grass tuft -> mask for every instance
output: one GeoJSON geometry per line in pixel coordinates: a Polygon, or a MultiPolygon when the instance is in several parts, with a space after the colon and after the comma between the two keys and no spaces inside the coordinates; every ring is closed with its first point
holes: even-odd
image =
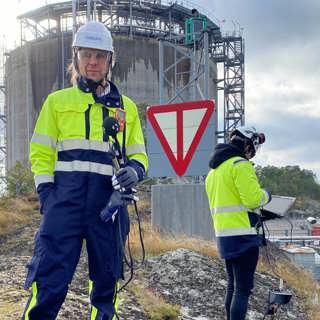
{"type": "MultiPolygon", "coordinates": [[[[150,222],[143,222],[142,227],[143,231],[142,232],[147,256],[152,256],[175,250],[181,248],[189,249],[203,254],[209,256],[213,257],[217,257],[217,250],[212,242],[185,236],[167,235],[162,234],[156,227],[152,226],[150,222]]],[[[132,253],[135,258],[140,258],[141,254],[141,248],[139,235],[138,228],[137,224],[131,224],[130,240],[130,244],[132,253]]]]}
{"type": "Polygon", "coordinates": [[[131,289],[134,293],[140,305],[144,309],[150,320],[177,320],[180,313],[180,306],[167,303],[160,295],[150,288],[146,288],[140,284],[135,283],[131,285],[131,289]]]}

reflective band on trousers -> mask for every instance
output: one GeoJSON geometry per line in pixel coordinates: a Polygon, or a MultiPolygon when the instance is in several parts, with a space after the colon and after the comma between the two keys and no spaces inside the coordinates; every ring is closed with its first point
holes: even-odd
{"type": "Polygon", "coordinates": [[[141,153],[145,153],[146,152],[145,145],[141,144],[133,144],[135,145],[131,145],[127,146],[126,150],[126,154],[129,155],[141,153]]]}
{"type": "Polygon", "coordinates": [[[65,151],[77,149],[91,150],[107,152],[109,151],[109,145],[107,142],[101,141],[96,141],[80,139],[70,139],[66,140],[60,141],[57,144],[57,151],[65,151]]]}
{"type": "Polygon", "coordinates": [[[31,139],[31,143],[33,142],[49,146],[54,149],[56,148],[56,139],[52,138],[52,137],[34,132],[34,133],[31,139]]]}
{"type": "Polygon", "coordinates": [[[223,206],[219,207],[211,208],[211,214],[231,212],[235,212],[246,211],[248,210],[245,206],[241,205],[235,205],[233,206],[223,206]]]}
{"type": "Polygon", "coordinates": [[[54,180],[54,177],[52,175],[44,174],[42,175],[37,175],[34,177],[36,188],[42,183],[48,183],[52,182],[53,184],[54,180]]]}
{"type": "Polygon", "coordinates": [[[103,164],[85,161],[82,161],[76,160],[74,161],[69,162],[61,161],[57,161],[55,167],[55,171],[62,171],[71,172],[76,171],[87,172],[96,173],[108,176],[112,176],[113,174],[113,167],[110,165],[103,164]]]}
{"type": "Polygon", "coordinates": [[[246,235],[257,235],[257,232],[255,228],[241,228],[239,229],[229,229],[221,231],[216,231],[215,233],[217,237],[237,236],[246,235]]]}

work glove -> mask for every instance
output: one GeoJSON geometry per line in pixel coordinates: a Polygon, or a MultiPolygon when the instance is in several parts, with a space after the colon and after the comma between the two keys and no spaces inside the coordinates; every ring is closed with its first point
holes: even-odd
{"type": "Polygon", "coordinates": [[[139,200],[139,198],[134,195],[134,193],[127,194],[114,190],[105,208],[101,211],[100,216],[103,222],[107,222],[111,220],[114,222],[119,210],[120,209],[139,200]]]}
{"type": "Polygon", "coordinates": [[[112,180],[112,184],[115,190],[123,191],[128,190],[133,188],[138,184],[139,180],[138,174],[137,173],[135,169],[130,166],[125,166],[127,167],[122,168],[113,176],[112,180]]]}

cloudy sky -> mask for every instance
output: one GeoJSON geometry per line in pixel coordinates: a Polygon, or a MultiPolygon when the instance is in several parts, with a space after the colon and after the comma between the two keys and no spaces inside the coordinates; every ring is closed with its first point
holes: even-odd
{"type": "Polygon", "coordinates": [[[320,97],[319,93],[320,83],[320,0],[221,0],[217,1],[199,0],[198,4],[211,11],[219,20],[227,20],[221,24],[223,30],[231,30],[239,24],[243,27],[243,34],[245,41],[245,79],[246,123],[255,125],[258,129],[265,132],[267,140],[256,160],[259,163],[279,166],[292,165],[298,165],[303,168],[313,170],[317,175],[320,182],[320,97]]]}
{"type": "MultiPolygon", "coordinates": [[[[320,98],[318,92],[320,85],[320,0],[313,0],[193,0],[221,21],[222,31],[231,31],[240,25],[243,29],[243,34],[245,41],[245,79],[246,123],[254,125],[266,134],[267,141],[255,162],[262,165],[274,165],[278,166],[293,165],[298,165],[303,168],[313,170],[320,180],[320,98]]],[[[4,10],[0,11],[0,35],[6,34],[6,40],[8,44],[12,43],[13,34],[18,32],[18,27],[15,27],[15,15],[36,7],[46,1],[15,0],[10,2],[11,8],[10,12],[4,10]]]]}

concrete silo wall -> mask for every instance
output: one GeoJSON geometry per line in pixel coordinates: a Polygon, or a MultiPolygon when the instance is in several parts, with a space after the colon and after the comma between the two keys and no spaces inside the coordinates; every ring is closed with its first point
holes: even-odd
{"type": "MultiPolygon", "coordinates": [[[[47,95],[56,90],[70,85],[66,71],[68,65],[71,61],[71,34],[60,34],[60,36],[49,39],[44,39],[30,42],[12,51],[6,62],[6,83],[7,93],[6,97],[7,115],[7,168],[11,168],[17,160],[28,164],[29,143],[37,116],[47,95]]],[[[157,40],[152,38],[138,37],[130,38],[126,36],[114,34],[114,42],[117,63],[113,71],[113,80],[118,86],[122,93],[132,98],[136,103],[145,102],[149,104],[159,103],[159,44],[157,40]]],[[[176,78],[179,86],[186,84],[189,80],[190,63],[186,59],[177,65],[177,71],[182,74],[176,78]]],[[[165,67],[171,64],[174,60],[173,49],[167,48],[164,53],[165,59],[165,67]]],[[[210,81],[210,94],[212,98],[216,98],[216,89],[214,81],[210,81]]],[[[211,62],[210,67],[210,73],[212,80],[216,78],[216,66],[211,62]]],[[[166,83],[164,93],[168,98],[172,93],[172,87],[166,83]]],[[[171,85],[174,80],[173,69],[167,76],[171,85]]],[[[182,94],[186,100],[190,99],[191,93],[187,90],[182,94]]]]}

